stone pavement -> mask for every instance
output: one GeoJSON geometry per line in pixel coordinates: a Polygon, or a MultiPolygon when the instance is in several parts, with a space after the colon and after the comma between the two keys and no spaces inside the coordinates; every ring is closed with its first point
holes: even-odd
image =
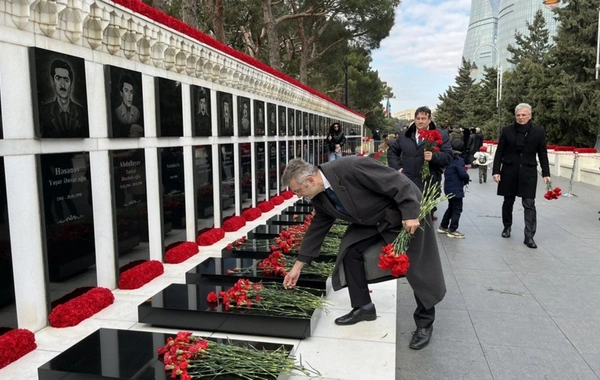
{"type": "MultiPolygon", "coordinates": [[[[466,194],[459,230],[467,236],[464,240],[454,239],[438,234],[439,246],[448,290],[445,299],[438,305],[432,340],[429,346],[420,351],[409,350],[408,346],[414,326],[412,315],[415,305],[412,292],[405,280],[398,281],[398,294],[396,341],[396,380],[485,379],[507,380],[538,379],[600,379],[600,220],[600,188],[575,182],[572,192],[578,196],[549,201],[542,197],[545,190],[542,180],[538,181],[538,196],[536,203],[538,214],[538,226],[535,240],[539,249],[529,249],[523,243],[523,210],[518,197],[515,205],[512,238],[502,239],[501,205],[502,198],[496,195],[496,185],[489,176],[487,184],[471,183],[466,194]]],[[[568,180],[554,177],[553,184],[567,191],[568,180]]],[[[440,219],[446,208],[445,204],[438,212],[440,219]]],[[[477,178],[477,171],[471,170],[471,178],[477,178]]]]}

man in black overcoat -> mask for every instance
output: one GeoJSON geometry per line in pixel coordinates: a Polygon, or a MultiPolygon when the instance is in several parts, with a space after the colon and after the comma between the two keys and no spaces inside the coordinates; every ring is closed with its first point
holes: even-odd
{"type": "Polygon", "coordinates": [[[498,185],[497,195],[504,196],[502,208],[502,219],[504,227],[501,236],[508,239],[511,235],[512,215],[514,202],[517,196],[521,197],[524,210],[525,229],[524,234],[524,244],[531,248],[538,248],[533,238],[536,231],[536,217],[535,198],[537,183],[537,167],[536,154],[538,158],[545,184],[551,180],[544,129],[533,124],[531,120],[532,116],[530,104],[522,103],[515,108],[515,123],[502,129],[493,163],[493,179],[498,185]]]}
{"type": "Polygon", "coordinates": [[[315,214],[302,242],[297,261],[284,279],[284,287],[294,286],[299,278],[302,267],[309,264],[313,258],[318,256],[324,239],[337,217],[351,223],[342,239],[332,277],[333,289],[338,290],[347,286],[353,311],[335,320],[337,325],[351,325],[361,321],[376,319],[376,312],[369,293],[368,284],[391,279],[390,272],[382,270],[378,265],[383,246],[392,242],[403,227],[413,235],[407,251],[410,264],[406,277],[413,290],[417,304],[414,317],[417,328],[409,346],[414,349],[421,349],[429,343],[435,314],[434,306],[443,299],[446,289],[435,235],[430,215],[420,224],[418,219],[422,194],[416,185],[404,175],[368,157],[348,156],[316,167],[301,160],[289,161],[281,181],[299,196],[310,198],[315,214]]]}

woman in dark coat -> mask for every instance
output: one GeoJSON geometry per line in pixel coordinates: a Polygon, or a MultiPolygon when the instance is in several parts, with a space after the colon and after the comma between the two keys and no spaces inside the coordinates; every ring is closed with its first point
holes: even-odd
{"type": "Polygon", "coordinates": [[[341,130],[340,124],[336,122],[331,125],[326,140],[325,138],[325,143],[328,148],[328,161],[332,161],[338,159],[342,157],[342,153],[341,148],[346,143],[346,138],[344,134],[341,130]]]}
{"type": "Polygon", "coordinates": [[[534,125],[531,121],[531,106],[525,103],[517,105],[515,112],[516,120],[514,124],[504,128],[501,133],[493,164],[493,178],[498,184],[497,194],[504,197],[502,208],[502,218],[504,227],[502,237],[507,238],[511,236],[512,216],[514,202],[516,197],[521,197],[524,210],[525,229],[524,234],[525,238],[524,244],[531,248],[538,248],[533,238],[536,231],[536,216],[535,199],[537,184],[537,167],[536,154],[539,160],[543,178],[546,183],[551,180],[546,144],[545,132],[543,128],[534,125]]]}

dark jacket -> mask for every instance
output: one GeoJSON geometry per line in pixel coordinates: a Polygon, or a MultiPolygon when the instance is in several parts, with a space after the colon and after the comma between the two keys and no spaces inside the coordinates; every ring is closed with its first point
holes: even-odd
{"type": "MultiPolygon", "coordinates": [[[[388,158],[388,165],[397,170],[401,168],[404,170],[401,172],[411,179],[419,188],[422,192],[423,186],[421,172],[424,162],[424,144],[417,145],[415,138],[416,126],[413,122],[404,133],[400,133],[398,137],[391,144],[387,152],[388,158]]],[[[432,159],[429,164],[430,168],[430,172],[435,182],[441,182],[442,174],[445,166],[449,164],[452,159],[452,150],[449,141],[449,137],[446,131],[439,129],[443,142],[439,152],[434,152],[432,159]]],[[[429,126],[430,130],[437,128],[433,122],[429,126]]]]}
{"type": "Polygon", "coordinates": [[[346,141],[346,138],[343,132],[341,130],[337,132],[339,133],[330,132],[325,140],[325,143],[328,148],[330,152],[334,152],[336,144],[339,144],[342,148],[346,141]],[[331,140],[329,140],[329,136],[332,136],[331,140]]]}
{"type": "Polygon", "coordinates": [[[518,196],[524,198],[535,198],[538,177],[536,155],[539,159],[542,173],[542,177],[550,176],[549,162],[547,152],[545,132],[543,128],[530,124],[529,132],[525,135],[524,146],[522,152],[517,151],[517,133],[514,125],[510,125],[502,130],[499,140],[493,163],[493,175],[500,174],[501,178],[498,187],[497,194],[503,196],[518,196]]]}
{"type": "Polygon", "coordinates": [[[455,198],[464,198],[464,186],[469,183],[470,178],[465,168],[465,163],[459,152],[455,152],[455,157],[448,166],[446,166],[444,173],[444,194],[454,194],[455,198]]]}
{"type": "MultiPolygon", "coordinates": [[[[299,254],[299,260],[307,262],[312,257],[317,257],[324,239],[336,219],[342,219],[351,223],[341,241],[336,263],[332,277],[332,286],[336,291],[347,285],[343,263],[344,256],[350,246],[379,234],[388,244],[393,241],[402,227],[402,220],[418,218],[420,206],[421,193],[414,183],[405,176],[371,158],[354,156],[348,156],[321,165],[320,169],[331,184],[333,190],[349,215],[339,213],[323,191],[310,200],[315,210],[315,215],[303,239],[299,254]]],[[[446,291],[439,253],[431,216],[427,216],[411,240],[407,253],[410,263],[406,278],[424,306],[428,309],[442,300],[446,291]]],[[[374,282],[389,279],[390,272],[381,270],[378,266],[382,246],[376,244],[363,253],[367,281],[374,282]]]]}

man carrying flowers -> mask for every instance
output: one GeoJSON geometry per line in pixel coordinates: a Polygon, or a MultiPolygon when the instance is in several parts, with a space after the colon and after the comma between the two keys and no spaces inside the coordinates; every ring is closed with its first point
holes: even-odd
{"type": "Polygon", "coordinates": [[[351,222],[342,238],[331,282],[335,291],[348,286],[352,309],[349,313],[336,319],[335,323],[339,325],[351,325],[361,321],[376,320],[376,310],[369,293],[368,284],[393,279],[391,271],[379,263],[383,247],[392,243],[401,234],[410,234],[411,238],[405,253],[410,263],[406,276],[414,292],[417,305],[414,316],[417,328],[409,346],[414,349],[421,349],[429,343],[435,314],[434,306],[443,299],[446,289],[437,245],[430,214],[421,215],[421,192],[415,184],[397,171],[374,160],[356,156],[348,156],[317,167],[298,159],[289,161],[281,181],[299,196],[310,198],[315,211],[311,224],[307,230],[302,241],[297,261],[284,279],[284,286],[291,287],[296,285],[302,269],[318,256],[325,237],[337,218],[351,222]]]}

